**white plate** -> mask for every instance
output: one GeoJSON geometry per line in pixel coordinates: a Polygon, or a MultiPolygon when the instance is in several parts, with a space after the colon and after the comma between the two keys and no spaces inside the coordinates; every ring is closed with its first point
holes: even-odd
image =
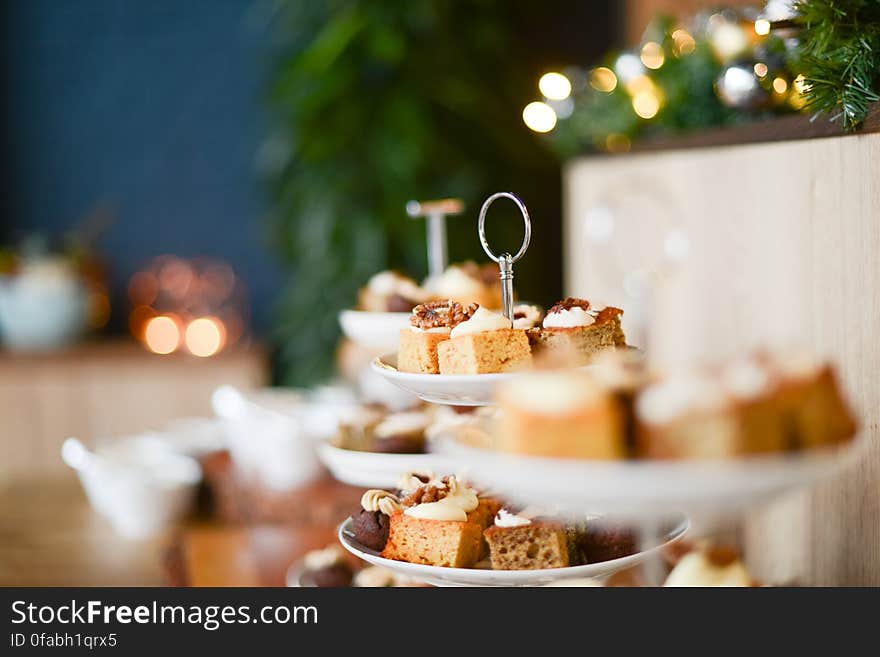
{"type": "Polygon", "coordinates": [[[518,502],[550,507],[576,514],[589,513],[652,517],[669,511],[681,511],[693,516],[706,513],[734,512],[789,491],[812,484],[839,471],[860,457],[864,441],[837,448],[815,449],[798,453],[748,457],[723,461],[595,461],[519,456],[470,447],[444,440],[437,447],[454,461],[452,471],[461,472],[471,481],[518,502]]]}
{"type": "Polygon", "coordinates": [[[493,393],[496,385],[520,375],[518,372],[464,375],[420,374],[401,372],[397,369],[397,353],[380,356],[374,359],[371,365],[373,369],[388,381],[430,403],[465,406],[485,406],[493,403],[493,393]]]}
{"type": "Polygon", "coordinates": [[[325,441],[318,444],[318,456],[322,463],[328,468],[335,479],[350,485],[368,488],[396,488],[398,480],[402,474],[415,471],[448,472],[450,461],[448,457],[437,454],[404,454],[380,453],[343,449],[325,441]]]}
{"type": "Polygon", "coordinates": [[[361,346],[381,352],[396,350],[399,345],[399,332],[410,325],[411,313],[401,312],[371,312],[351,310],[343,310],[339,316],[339,321],[344,334],[351,340],[361,346]]]}
{"type": "Polygon", "coordinates": [[[592,564],[555,569],[503,571],[486,569],[473,569],[438,567],[381,558],[376,551],[362,545],[355,540],[350,527],[352,520],[348,519],[339,527],[338,536],[343,547],[356,556],[374,565],[381,566],[402,575],[437,586],[476,586],[489,587],[540,586],[565,580],[587,578],[604,578],[613,573],[636,565],[644,561],[657,551],[681,538],[690,526],[688,520],[682,515],[681,520],[661,538],[662,543],[650,549],[621,558],[592,564]]]}

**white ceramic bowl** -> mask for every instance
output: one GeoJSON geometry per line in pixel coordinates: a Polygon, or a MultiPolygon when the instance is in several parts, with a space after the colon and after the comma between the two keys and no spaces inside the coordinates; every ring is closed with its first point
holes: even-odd
{"type": "Polygon", "coordinates": [[[399,345],[399,334],[400,330],[409,326],[411,313],[401,312],[371,312],[351,310],[343,310],[339,316],[339,321],[345,336],[360,346],[370,349],[375,349],[374,353],[396,351],[399,345]]]}
{"type": "Polygon", "coordinates": [[[136,436],[121,439],[100,448],[93,452],[88,450],[75,438],[68,438],[62,446],[62,457],[69,466],[75,469],[88,498],[94,509],[109,520],[115,529],[122,535],[129,538],[145,538],[159,534],[181,519],[190,509],[202,473],[198,463],[192,458],[175,452],[151,436],[136,436]]]}

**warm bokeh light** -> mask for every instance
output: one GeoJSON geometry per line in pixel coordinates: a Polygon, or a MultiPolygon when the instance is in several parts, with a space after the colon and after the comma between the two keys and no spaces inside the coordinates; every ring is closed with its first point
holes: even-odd
{"type": "Polygon", "coordinates": [[[185,297],[195,279],[195,274],[191,265],[184,260],[174,257],[169,257],[159,270],[158,279],[161,291],[167,293],[172,297],[178,299],[185,297]]]}
{"type": "Polygon", "coordinates": [[[648,76],[644,75],[639,75],[629,80],[625,85],[628,92],[634,96],[646,92],[654,92],[655,88],[654,84],[648,76]]]}
{"type": "Polygon", "coordinates": [[[662,48],[660,44],[655,42],[648,42],[643,45],[641,51],[640,58],[645,67],[654,70],[661,68],[665,60],[665,56],[662,48]]]}
{"type": "Polygon", "coordinates": [[[632,105],[635,112],[638,116],[644,119],[651,119],[658,113],[660,106],[660,101],[656,94],[652,91],[641,91],[634,96],[632,100],[632,105]]]}
{"type": "Polygon", "coordinates": [[[799,110],[804,108],[807,103],[807,99],[805,95],[809,88],[804,76],[801,74],[796,77],[792,83],[792,90],[788,100],[790,105],[794,108],[799,110]]]}
{"type": "Polygon", "coordinates": [[[570,81],[565,75],[555,72],[550,72],[545,74],[540,78],[538,86],[542,94],[547,98],[553,100],[563,100],[569,97],[572,90],[572,86],[570,81]]]}
{"type": "Polygon", "coordinates": [[[130,300],[133,305],[151,305],[156,299],[159,292],[159,282],[156,276],[150,271],[138,271],[129,279],[128,292],[130,300]]]}
{"type": "Polygon", "coordinates": [[[674,31],[671,36],[674,44],[673,51],[679,57],[693,53],[696,48],[696,43],[694,39],[686,30],[679,28],[674,31]]]}
{"type": "Polygon", "coordinates": [[[756,76],[760,78],[764,78],[768,73],[768,67],[764,62],[759,62],[754,65],[753,69],[756,76]]]}
{"type": "Polygon", "coordinates": [[[213,317],[201,317],[190,322],[186,329],[185,336],[185,343],[189,351],[194,355],[200,357],[209,357],[219,352],[224,343],[225,333],[222,323],[213,317]]]}
{"type": "Polygon", "coordinates": [[[178,347],[180,343],[180,330],[176,321],[171,316],[161,315],[148,320],[144,332],[144,340],[147,347],[156,354],[169,354],[175,351],[178,347]]]}
{"type": "Polygon", "coordinates": [[[598,91],[605,93],[610,93],[617,87],[618,81],[617,77],[613,71],[606,67],[597,67],[591,71],[589,79],[589,84],[598,91]]]}
{"type": "Polygon", "coordinates": [[[773,81],[772,85],[775,92],[781,94],[785,93],[788,89],[788,84],[785,79],[780,77],[776,77],[773,81]]]}
{"type": "Polygon", "coordinates": [[[556,114],[552,107],[542,102],[536,101],[528,104],[523,110],[522,115],[524,123],[533,131],[541,133],[546,133],[551,131],[555,127],[557,120],[556,114]]]}
{"type": "Polygon", "coordinates": [[[751,40],[746,30],[741,27],[738,23],[725,19],[723,15],[715,14],[710,19],[709,42],[717,58],[723,63],[731,61],[743,54],[750,48],[751,40]]]}
{"type": "Polygon", "coordinates": [[[755,21],[754,27],[756,34],[761,36],[765,36],[770,33],[771,25],[770,21],[766,19],[759,19],[755,21]]]}
{"type": "Polygon", "coordinates": [[[606,136],[605,145],[606,150],[613,153],[622,152],[628,152],[632,146],[630,140],[626,135],[613,133],[606,136]]]}

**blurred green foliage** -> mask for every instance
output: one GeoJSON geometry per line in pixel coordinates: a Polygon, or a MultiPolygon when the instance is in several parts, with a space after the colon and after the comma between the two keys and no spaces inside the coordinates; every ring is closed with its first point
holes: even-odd
{"type": "MultiPolygon", "coordinates": [[[[278,54],[268,99],[273,127],[262,150],[272,197],[272,243],[289,268],[289,284],[280,292],[273,337],[277,347],[277,379],[283,384],[308,384],[330,376],[338,336],[337,313],[355,304],[356,291],[373,273],[391,266],[420,279],[426,274],[424,225],[405,216],[405,201],[461,196],[468,203],[465,216],[449,219],[451,259],[474,257],[485,261],[476,236],[476,214],[483,199],[494,191],[509,190],[521,195],[534,215],[537,242],[542,241],[541,224],[559,222],[559,163],[547,141],[525,129],[520,112],[533,93],[537,74],[525,40],[518,39],[508,17],[513,3],[497,0],[426,0],[417,2],[330,0],[322,2],[281,2],[276,23],[278,54]]],[[[522,297],[558,293],[558,264],[548,266],[547,255],[534,247],[516,273],[522,297]]],[[[499,209],[492,222],[505,249],[518,246],[522,226],[514,214],[499,209]]]]}

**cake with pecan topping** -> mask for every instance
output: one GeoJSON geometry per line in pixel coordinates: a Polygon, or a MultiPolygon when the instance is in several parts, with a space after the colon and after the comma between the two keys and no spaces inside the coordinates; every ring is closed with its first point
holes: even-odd
{"type": "Polygon", "coordinates": [[[467,320],[477,311],[477,305],[466,305],[450,300],[443,300],[420,304],[414,308],[409,327],[400,331],[400,343],[397,366],[399,371],[424,374],[440,374],[438,358],[438,344],[449,339],[451,331],[458,325],[467,320]]]}
{"type": "Polygon", "coordinates": [[[479,306],[468,320],[460,323],[451,330],[448,341],[441,342],[438,346],[439,369],[441,374],[479,374],[515,371],[529,368],[532,363],[531,351],[525,330],[514,329],[510,319],[479,306]]]}
{"type": "Polygon", "coordinates": [[[588,300],[579,298],[569,297],[554,305],[548,310],[541,326],[529,329],[528,335],[533,351],[536,355],[551,352],[562,354],[566,362],[572,366],[579,366],[588,364],[594,355],[604,349],[626,347],[626,340],[621,325],[620,316],[624,313],[621,309],[613,307],[593,308],[588,300]]]}
{"type": "Polygon", "coordinates": [[[500,506],[496,499],[479,497],[477,492],[452,475],[439,480],[432,480],[412,490],[400,502],[403,510],[391,516],[388,540],[380,555],[386,558],[436,566],[470,568],[487,552],[482,534],[491,521],[500,506]]]}

